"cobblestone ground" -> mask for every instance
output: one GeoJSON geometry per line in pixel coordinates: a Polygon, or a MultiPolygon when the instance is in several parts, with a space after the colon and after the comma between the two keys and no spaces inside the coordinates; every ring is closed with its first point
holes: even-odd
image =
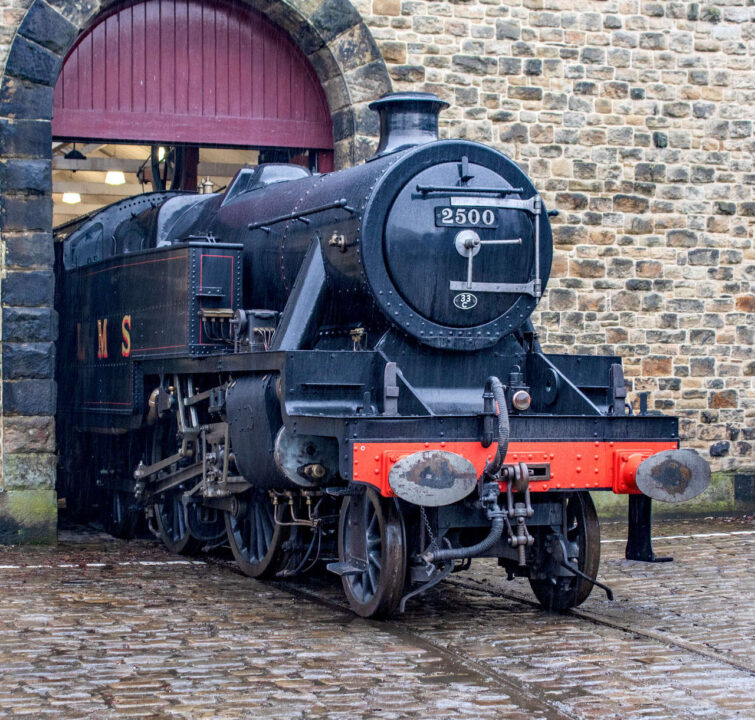
{"type": "Polygon", "coordinates": [[[754,524],[739,520],[656,525],[656,553],[674,555],[674,563],[653,565],[624,561],[620,526],[605,527],[601,579],[612,586],[618,600],[610,604],[596,590],[578,615],[549,615],[534,607],[526,582],[506,582],[494,564],[478,563],[411,605],[407,614],[390,623],[367,622],[311,597],[312,593],[342,603],[337,581],[308,580],[295,586],[262,583],[243,577],[218,559],[183,560],[171,556],[150,541],[118,542],[97,534],[67,535],[56,549],[3,548],[0,552],[0,716],[14,718],[460,718],[755,718],[754,640],[755,630],[754,524]]]}

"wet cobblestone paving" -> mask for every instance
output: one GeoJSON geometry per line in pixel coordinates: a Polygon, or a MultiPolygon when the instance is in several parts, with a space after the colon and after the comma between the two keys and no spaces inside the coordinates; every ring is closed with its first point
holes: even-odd
{"type": "Polygon", "coordinates": [[[195,561],[176,558],[149,541],[117,542],[98,535],[64,537],[57,549],[0,548],[0,717],[57,718],[529,718],[717,718],[755,718],[754,642],[755,634],[755,526],[746,522],[698,521],[656,525],[655,553],[674,556],[674,563],[648,564],[623,561],[622,526],[605,526],[600,579],[613,587],[617,600],[610,604],[597,589],[576,614],[550,615],[536,608],[526,582],[507,582],[494,563],[480,562],[409,605],[407,614],[389,623],[367,622],[345,612],[337,579],[312,579],[294,584],[262,583],[243,577],[221,559],[202,557],[195,561]]]}

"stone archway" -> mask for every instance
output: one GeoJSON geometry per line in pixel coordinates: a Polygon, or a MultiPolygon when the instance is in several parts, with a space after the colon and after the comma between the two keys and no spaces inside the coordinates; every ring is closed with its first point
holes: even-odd
{"type": "MultiPolygon", "coordinates": [[[[78,36],[115,3],[104,0],[33,0],[11,45],[0,84],[0,234],[4,261],[0,275],[0,301],[2,305],[0,428],[0,543],[53,541],[55,536],[57,508],[54,486],[56,466],[54,419],[56,404],[55,359],[57,320],[54,308],[54,252],[52,234],[51,127],[53,91],[63,59],[78,36]]],[[[362,19],[348,0],[274,0],[245,0],[250,5],[287,31],[311,62],[325,91],[333,121],[336,168],[351,165],[369,156],[377,143],[378,119],[366,106],[392,88],[380,51],[362,19]]]]}

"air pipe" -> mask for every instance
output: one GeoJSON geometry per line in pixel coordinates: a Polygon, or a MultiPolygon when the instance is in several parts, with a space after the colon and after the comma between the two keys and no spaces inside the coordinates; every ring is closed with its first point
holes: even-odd
{"type": "Polygon", "coordinates": [[[498,435],[497,450],[493,460],[487,463],[483,472],[483,477],[493,478],[499,473],[506,457],[510,433],[508,412],[504,387],[500,380],[496,376],[491,376],[486,380],[483,397],[488,397],[492,394],[496,404],[496,413],[498,420],[498,435]]]}
{"type": "MultiPolygon", "coordinates": [[[[464,559],[481,555],[494,546],[500,539],[502,535],[507,511],[499,507],[497,503],[497,492],[493,491],[482,499],[482,503],[487,506],[487,515],[491,522],[491,528],[487,537],[475,545],[466,547],[441,549],[424,553],[421,558],[428,562],[440,562],[448,560],[464,559]]],[[[491,376],[486,380],[483,397],[492,395],[497,405],[498,429],[498,439],[497,450],[493,460],[488,463],[483,471],[483,477],[493,478],[499,473],[506,457],[510,433],[509,422],[504,386],[497,377],[491,376]]]]}
{"type": "Polygon", "coordinates": [[[464,559],[477,556],[483,554],[497,543],[500,539],[502,535],[504,527],[504,518],[506,511],[497,507],[497,504],[495,510],[488,510],[488,517],[492,519],[491,528],[487,537],[483,540],[475,545],[466,547],[441,549],[440,550],[423,553],[422,559],[430,563],[449,560],[464,559]]]}

